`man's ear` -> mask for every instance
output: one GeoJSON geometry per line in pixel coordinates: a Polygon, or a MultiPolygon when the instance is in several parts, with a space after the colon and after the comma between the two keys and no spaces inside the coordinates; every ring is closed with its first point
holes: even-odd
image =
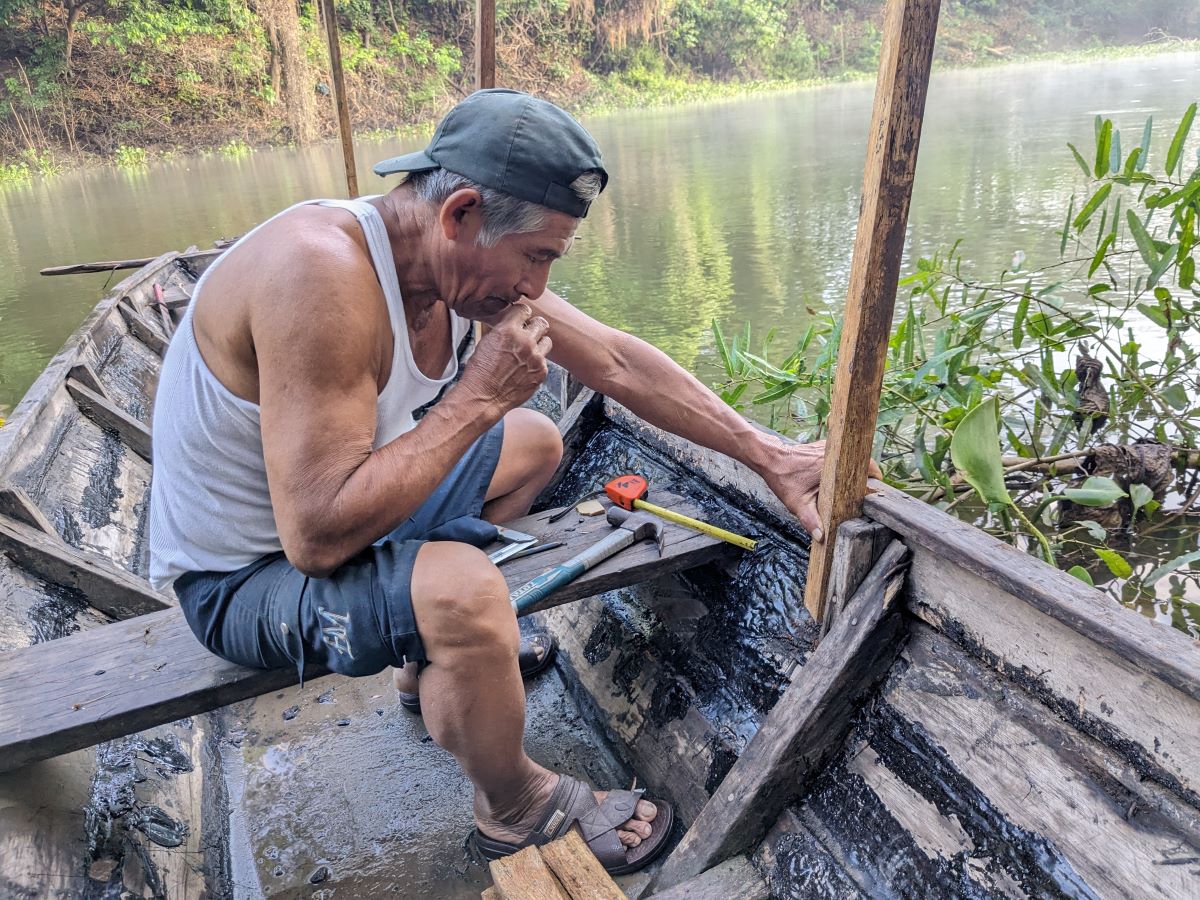
{"type": "Polygon", "coordinates": [[[443,203],[439,212],[439,222],[445,238],[452,241],[473,242],[482,226],[482,199],[480,193],[474,189],[462,188],[449,196],[443,203]]]}

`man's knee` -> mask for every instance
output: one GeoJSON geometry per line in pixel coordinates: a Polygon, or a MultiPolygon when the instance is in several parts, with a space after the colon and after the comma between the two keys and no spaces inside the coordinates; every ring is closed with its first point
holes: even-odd
{"type": "Polygon", "coordinates": [[[554,472],[561,460],[563,451],[562,438],[557,426],[551,419],[539,412],[525,408],[518,408],[509,412],[506,417],[506,429],[514,426],[520,430],[523,454],[538,471],[554,472]]]}
{"type": "Polygon", "coordinates": [[[430,542],[423,545],[418,553],[413,572],[411,593],[418,630],[427,651],[440,647],[466,645],[509,646],[514,654],[520,641],[506,583],[502,574],[480,549],[467,544],[455,542],[430,542]]]}

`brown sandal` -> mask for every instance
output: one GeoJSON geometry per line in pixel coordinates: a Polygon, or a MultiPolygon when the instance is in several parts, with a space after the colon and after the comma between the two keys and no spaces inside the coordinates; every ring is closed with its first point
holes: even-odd
{"type": "Polygon", "coordinates": [[[633,817],[637,802],[642,799],[643,789],[610,791],[603,802],[598,803],[590,787],[585,783],[564,774],[559,779],[536,826],[527,838],[519,844],[512,844],[488,837],[477,829],[472,831],[469,842],[484,859],[489,860],[512,854],[528,846],[541,846],[564,835],[572,826],[577,825],[586,843],[607,871],[613,876],[631,873],[644,867],[657,857],[667,845],[673,823],[673,808],[665,802],[653,800],[658,813],[650,824],[653,832],[636,847],[629,848],[622,844],[616,833],[617,827],[633,817]]]}

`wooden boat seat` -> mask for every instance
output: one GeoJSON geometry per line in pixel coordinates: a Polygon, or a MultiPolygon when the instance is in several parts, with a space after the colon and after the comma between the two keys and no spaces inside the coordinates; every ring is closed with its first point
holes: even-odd
{"type": "MultiPolygon", "coordinates": [[[[249,669],[225,661],[207,651],[192,634],[178,607],[171,607],[40,644],[0,654],[0,772],[293,685],[299,681],[296,671],[249,669]]],[[[645,541],[618,554],[544,601],[543,609],[699,565],[735,550],[729,544],[666,522],[661,558],[655,545],[645,541]]],[[[546,569],[570,558],[599,539],[609,528],[603,516],[584,518],[572,512],[553,525],[547,521],[556,510],[549,510],[508,523],[509,527],[565,544],[559,548],[505,563],[501,570],[512,590],[546,569]]],[[[125,573],[121,584],[113,580],[107,587],[111,608],[114,594],[131,593],[130,607],[146,601],[127,582],[139,580],[125,573]]],[[[702,514],[693,504],[669,500],[668,506],[690,515],[702,514]]],[[[322,677],[324,670],[313,670],[307,677],[322,677]]],[[[109,573],[92,572],[94,579],[109,573]]]]}

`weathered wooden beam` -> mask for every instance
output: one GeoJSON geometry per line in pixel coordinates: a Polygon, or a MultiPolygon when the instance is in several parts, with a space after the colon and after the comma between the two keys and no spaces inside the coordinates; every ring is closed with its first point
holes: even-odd
{"type": "Polygon", "coordinates": [[[572,900],[625,900],[625,893],[621,891],[576,830],[572,829],[564,836],[541,847],[539,854],[572,900]]]}
{"type": "Polygon", "coordinates": [[[820,624],[822,637],[827,634],[835,620],[894,535],[884,525],[861,518],[856,518],[843,523],[837,531],[829,592],[829,603],[820,624]]]}
{"type": "Polygon", "coordinates": [[[502,900],[571,900],[540,855],[537,847],[531,846],[509,856],[494,860],[488,865],[493,880],[493,886],[502,900]]]}
{"type": "Polygon", "coordinates": [[[75,401],[81,412],[101,428],[115,432],[133,451],[147,461],[151,461],[151,433],[141,422],[131,417],[109,400],[95,393],[76,380],[68,378],[66,384],[67,391],[75,401]]]}
{"type": "Polygon", "coordinates": [[[216,658],[195,639],[178,607],[155,612],[0,655],[0,773],[37,760],[48,758],[295,684],[299,677],[294,669],[256,671],[216,658]]]}
{"type": "Polygon", "coordinates": [[[123,320],[131,333],[160,357],[164,355],[167,347],[167,340],[159,334],[149,324],[136,310],[127,299],[118,302],[118,310],[123,320]]]}
{"type": "Polygon", "coordinates": [[[896,597],[902,585],[907,550],[899,541],[892,542],[866,577],[838,622],[808,659],[660,871],[652,886],[659,891],[674,886],[755,845],[787,804],[801,793],[805,783],[841,745],[860,697],[888,671],[900,649],[901,623],[896,597]]]}
{"type": "Polygon", "coordinates": [[[67,377],[74,380],[102,398],[111,402],[111,398],[94,369],[87,363],[81,361],[70,368],[67,377]]]}
{"type": "MultiPolygon", "coordinates": [[[[665,521],[661,548],[652,541],[642,541],[616,554],[546,598],[528,612],[532,613],[625,586],[698,566],[742,551],[714,538],[665,521]]],[[[507,523],[508,527],[550,540],[563,540],[563,547],[504,563],[502,571],[511,589],[518,587],[551,568],[565,562],[611,533],[612,528],[603,516],[589,518],[577,523],[568,518],[552,525],[548,520],[557,510],[548,510],[507,523]]],[[[702,514],[698,507],[672,495],[659,494],[663,506],[698,518],[702,514]]]]}
{"type": "Polygon", "coordinates": [[[32,527],[45,534],[57,537],[57,532],[51,522],[23,489],[17,485],[8,485],[0,489],[0,514],[32,527]]]}
{"type": "Polygon", "coordinates": [[[818,505],[823,531],[831,539],[813,544],[805,594],[806,607],[817,621],[823,617],[834,547],[833,536],[842,522],[858,515],[866,486],[865,475],[872,448],[887,345],[890,331],[940,4],[940,0],[888,0],[857,231],[841,338],[818,505]]]}
{"type": "MultiPolygon", "coordinates": [[[[296,669],[265,671],[229,664],[206,650],[193,636],[178,607],[0,655],[0,771],[195,714],[296,683],[296,669]],[[45,679],[38,672],[63,673],[45,679]]],[[[123,618],[161,608],[166,603],[141,580],[105,561],[108,568],[24,525],[0,519],[0,548],[48,579],[80,589],[96,607],[123,618]]],[[[733,549],[722,542],[668,523],[663,558],[651,543],[622,551],[545,600],[547,608],[715,559],[733,549]]],[[[562,548],[504,564],[502,571],[511,590],[590,545],[608,528],[601,522],[546,526],[547,512],[506,523],[518,530],[566,541],[562,548]]],[[[679,503],[680,510],[696,513],[695,509],[679,503]]]]}
{"type": "MultiPolygon", "coordinates": [[[[910,545],[914,544],[1000,588],[1017,600],[1053,618],[1077,634],[1107,648],[1144,673],[1158,679],[1193,698],[1200,699],[1200,658],[1194,642],[1186,633],[1136,613],[1100,591],[1006,543],[899,490],[877,484],[863,506],[867,515],[891,529],[910,545]]],[[[1002,633],[989,629],[986,633],[996,636],[1002,633]]]]}
{"type": "Polygon", "coordinates": [[[141,268],[155,261],[159,257],[121,260],[79,263],[43,268],[39,273],[44,276],[51,276],[73,274],[108,272],[129,269],[141,268]]]}
{"type": "Polygon", "coordinates": [[[78,590],[91,606],[114,618],[125,619],[164,609],[171,605],[170,599],[156,592],[144,581],[98,555],[79,550],[63,542],[53,530],[48,534],[19,521],[0,518],[0,551],[4,552],[16,563],[51,583],[78,590]]]}
{"type": "Polygon", "coordinates": [[[559,485],[569,472],[574,461],[580,454],[603,420],[604,410],[604,398],[585,387],[567,408],[557,426],[563,439],[563,453],[561,461],[555,473],[534,502],[533,508],[544,505],[546,499],[552,496],[559,485]]]}
{"type": "Polygon", "coordinates": [[[335,101],[348,195],[352,199],[359,196],[359,192],[353,146],[353,138],[340,49],[338,25],[333,0],[320,0],[325,27],[330,59],[335,101]]]}
{"type": "Polygon", "coordinates": [[[475,37],[475,85],[477,90],[492,88],[496,87],[496,43],[495,0],[476,0],[475,37]]]}
{"type": "Polygon", "coordinates": [[[650,896],[655,900],[766,900],[770,895],[770,890],[766,881],[746,856],[739,856],[726,861],[687,881],[650,896]]]}

